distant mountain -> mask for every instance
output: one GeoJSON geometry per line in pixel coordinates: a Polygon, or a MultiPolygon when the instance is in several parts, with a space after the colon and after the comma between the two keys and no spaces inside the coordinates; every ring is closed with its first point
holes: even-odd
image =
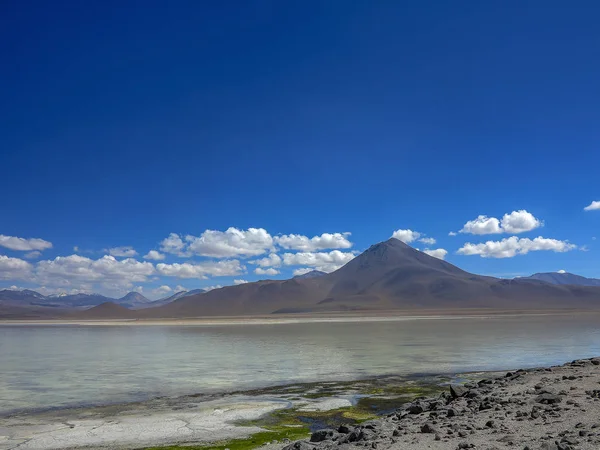
{"type": "Polygon", "coordinates": [[[72,319],[93,320],[116,319],[120,319],[133,318],[135,312],[113,302],[106,302],[88,309],[69,313],[67,317],[72,319]]]}
{"type": "Polygon", "coordinates": [[[296,279],[306,279],[319,277],[327,274],[328,273],[317,270],[313,270],[311,271],[301,275],[294,276],[293,278],[296,279]]]}
{"type": "Polygon", "coordinates": [[[528,277],[522,277],[519,279],[531,279],[538,280],[557,285],[567,285],[590,286],[600,286],[600,279],[588,278],[575,274],[564,272],[550,272],[548,273],[536,273],[528,277]]]}
{"type": "Polygon", "coordinates": [[[28,304],[32,301],[40,300],[44,300],[46,297],[39,293],[35,291],[26,289],[24,290],[17,290],[5,289],[0,291],[0,302],[21,303],[28,304]]]}
{"type": "Polygon", "coordinates": [[[140,309],[151,308],[168,304],[178,299],[192,295],[203,293],[206,291],[203,289],[196,289],[188,291],[180,291],[170,296],[150,302],[143,305],[138,305],[132,309],[140,309]]]}
{"type": "Polygon", "coordinates": [[[128,293],[124,297],[117,299],[110,298],[99,294],[87,294],[83,293],[77,294],[57,294],[46,296],[32,290],[14,290],[6,289],[0,291],[0,304],[24,307],[37,307],[60,308],[64,309],[71,308],[76,308],[83,309],[99,305],[106,302],[113,302],[131,308],[153,303],[151,301],[139,293],[133,292],[128,293]]]}
{"type": "Polygon", "coordinates": [[[153,302],[141,294],[134,292],[129,292],[129,293],[115,301],[114,303],[124,306],[128,308],[133,308],[151,304],[153,302]]]}
{"type": "Polygon", "coordinates": [[[331,311],[400,310],[419,309],[442,310],[481,309],[600,309],[600,288],[595,287],[566,285],[559,286],[532,279],[507,280],[471,274],[447,262],[430,256],[392,238],[387,241],[374,245],[335,272],[311,278],[295,278],[288,280],[266,280],[223,288],[200,294],[186,296],[160,307],[135,311],[143,318],[191,317],[260,315],[276,313],[314,313],[331,311]]]}
{"type": "MultiPolygon", "coordinates": [[[[280,313],[312,313],[350,311],[424,310],[439,311],[483,310],[600,309],[600,286],[588,286],[568,284],[553,284],[533,278],[522,278],[509,280],[471,274],[447,262],[430,256],[394,238],[374,245],[339,269],[331,273],[314,277],[298,277],[287,280],[265,280],[206,291],[200,290],[177,293],[165,299],[147,303],[151,307],[129,310],[113,301],[103,302],[86,311],[81,311],[67,317],[88,318],[187,318],[217,316],[244,316],[280,313]]],[[[5,310],[1,314],[14,314],[5,310]]]]}

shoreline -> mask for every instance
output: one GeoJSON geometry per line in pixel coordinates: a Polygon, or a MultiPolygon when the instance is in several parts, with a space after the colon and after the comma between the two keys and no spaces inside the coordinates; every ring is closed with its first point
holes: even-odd
{"type": "MultiPolygon", "coordinates": [[[[394,411],[402,411],[414,403],[407,403],[416,397],[428,397],[432,401],[431,393],[440,392],[446,397],[449,385],[480,386],[473,381],[483,379],[504,380],[504,371],[479,371],[454,374],[415,374],[411,376],[388,375],[353,380],[287,384],[246,390],[206,394],[194,394],[175,397],[158,397],[151,400],[91,407],[80,407],[16,413],[0,417],[0,450],[18,448],[23,450],[46,449],[136,449],[167,446],[171,449],[180,448],[217,449],[226,448],[233,441],[250,449],[266,443],[257,441],[269,436],[289,436],[281,439],[300,438],[321,427],[354,423],[362,430],[360,422],[388,423],[390,417],[407,417],[394,411]],[[149,428],[155,430],[141,440],[132,438],[149,428]],[[318,428],[304,426],[307,418],[316,422],[318,428]],[[383,413],[391,413],[387,417],[376,419],[383,413]]],[[[326,439],[322,445],[300,443],[300,448],[293,447],[286,450],[328,450],[326,439]]],[[[376,445],[386,448],[383,441],[389,438],[390,448],[394,448],[390,436],[382,432],[376,445]]],[[[512,373],[533,374],[550,369],[529,368],[512,373]]],[[[270,443],[271,450],[281,450],[286,442],[270,443]]],[[[600,367],[593,365],[597,369],[595,385],[600,386],[600,367]]],[[[419,430],[409,433],[411,439],[422,438],[419,430]]],[[[343,443],[354,447],[358,442],[343,443]]],[[[600,423],[600,402],[597,416],[600,423]]],[[[444,436],[443,443],[452,441],[444,436]]],[[[560,369],[566,366],[551,366],[560,369]]],[[[422,418],[418,415],[409,419],[422,418]]]]}
{"type": "Polygon", "coordinates": [[[255,316],[220,316],[197,318],[132,319],[0,319],[0,326],[22,325],[35,326],[58,326],[62,325],[95,326],[208,326],[231,325],[267,325],[305,323],[332,323],[371,322],[389,322],[423,320],[443,320],[505,318],[529,316],[552,316],[600,314],[598,310],[565,309],[557,310],[498,310],[494,309],[432,310],[419,310],[362,311],[327,313],[263,315],[255,316]]]}
{"type": "Polygon", "coordinates": [[[444,450],[480,448],[490,449],[519,448],[526,450],[590,450],[600,448],[600,357],[576,360],[563,365],[510,371],[502,376],[487,378],[461,385],[451,384],[447,391],[436,397],[419,398],[405,405],[384,418],[365,422],[357,426],[341,426],[336,429],[325,429],[313,433],[309,439],[293,442],[282,450],[351,450],[362,448],[401,450],[406,448],[444,450]]]}

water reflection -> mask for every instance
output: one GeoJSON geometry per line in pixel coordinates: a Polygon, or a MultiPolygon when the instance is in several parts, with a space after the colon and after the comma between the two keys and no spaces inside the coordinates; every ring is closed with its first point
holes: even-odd
{"type": "Polygon", "coordinates": [[[260,386],[318,380],[339,380],[389,374],[440,373],[502,369],[563,363],[570,359],[600,355],[600,321],[597,315],[582,316],[529,316],[496,318],[362,322],[304,323],[261,325],[127,327],[46,326],[0,326],[0,411],[27,408],[59,407],[68,405],[125,402],[154,396],[243,389],[260,386]]]}

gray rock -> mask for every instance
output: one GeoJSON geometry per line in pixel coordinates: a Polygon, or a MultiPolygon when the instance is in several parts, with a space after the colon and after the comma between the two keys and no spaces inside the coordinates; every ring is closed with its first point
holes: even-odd
{"type": "Polygon", "coordinates": [[[343,424],[338,427],[338,433],[347,434],[351,432],[351,429],[349,425],[343,424]]]}
{"type": "Polygon", "coordinates": [[[454,417],[458,415],[458,411],[457,410],[453,408],[449,408],[447,411],[447,417],[454,417]]]}
{"type": "Polygon", "coordinates": [[[562,402],[562,398],[555,394],[545,393],[540,395],[534,400],[538,403],[545,404],[554,404],[562,402]]]}
{"type": "Polygon", "coordinates": [[[337,434],[338,433],[334,430],[330,429],[325,429],[314,432],[311,436],[310,441],[311,442],[321,442],[327,440],[332,440],[337,434]]]}
{"type": "Polygon", "coordinates": [[[305,441],[298,441],[285,447],[281,450],[313,450],[315,447],[309,443],[305,441]]]}
{"type": "Polygon", "coordinates": [[[467,394],[468,390],[467,388],[461,385],[450,385],[450,392],[453,399],[459,398],[462,397],[466,394],[467,394]]]}
{"type": "Polygon", "coordinates": [[[422,426],[421,427],[421,432],[424,433],[429,433],[434,434],[432,433],[437,433],[437,431],[431,423],[426,423],[422,426]]]}
{"type": "Polygon", "coordinates": [[[411,404],[407,409],[407,411],[411,414],[418,414],[423,413],[425,409],[424,409],[422,405],[418,403],[414,404],[411,404]]]}

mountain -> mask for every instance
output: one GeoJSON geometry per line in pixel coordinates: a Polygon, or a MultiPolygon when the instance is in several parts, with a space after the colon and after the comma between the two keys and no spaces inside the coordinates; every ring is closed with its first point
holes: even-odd
{"type": "Polygon", "coordinates": [[[138,307],[148,305],[152,303],[152,301],[148,299],[144,296],[136,292],[129,292],[129,293],[115,301],[114,303],[130,308],[138,307]]]}
{"type": "MultiPolygon", "coordinates": [[[[564,309],[600,309],[600,286],[588,286],[568,284],[553,284],[533,278],[521,278],[509,280],[471,274],[447,262],[425,254],[394,238],[372,246],[347,264],[334,272],[318,276],[298,277],[287,280],[266,280],[221,288],[205,292],[201,290],[181,292],[155,302],[149,302],[130,310],[109,299],[88,310],[70,314],[64,317],[89,319],[128,318],[188,318],[213,316],[242,316],[284,313],[310,313],[354,311],[424,310],[437,311],[457,311],[469,309],[523,310],[564,309]]],[[[7,300],[0,300],[0,315],[18,316],[19,312],[7,310],[7,300]]],[[[98,296],[88,295],[75,304],[100,300],[98,296]]],[[[20,293],[36,303],[41,300],[33,294],[20,293]]],[[[74,296],[63,296],[52,301],[61,301],[74,296]]],[[[0,291],[0,299],[4,298],[6,291],[0,291]]],[[[35,314],[49,314],[44,310],[35,314]]],[[[138,296],[128,295],[130,299],[138,296]]]]}
{"type": "Polygon", "coordinates": [[[311,271],[301,275],[294,276],[293,278],[296,279],[303,279],[314,278],[322,276],[327,274],[328,273],[317,270],[313,270],[311,271]]]}
{"type": "Polygon", "coordinates": [[[35,291],[26,289],[22,290],[17,290],[5,289],[0,291],[0,303],[23,304],[30,304],[36,301],[44,300],[46,297],[39,293],[35,291]]]}
{"type": "Polygon", "coordinates": [[[600,279],[588,278],[575,274],[564,272],[550,272],[548,273],[536,273],[528,277],[523,277],[519,279],[529,279],[538,280],[557,285],[568,285],[591,286],[600,286],[600,279]]]}
{"type": "Polygon", "coordinates": [[[67,318],[73,319],[90,320],[119,319],[134,318],[134,312],[121,305],[119,305],[113,302],[106,302],[91,308],[81,311],[72,312],[67,315],[67,318]]]}
{"type": "Polygon", "coordinates": [[[447,262],[430,256],[417,250],[398,240],[393,239],[374,245],[338,270],[315,278],[293,278],[289,280],[268,280],[217,289],[205,293],[187,296],[160,307],[138,311],[140,317],[150,318],[260,315],[276,313],[310,313],[332,311],[429,309],[433,310],[478,309],[581,309],[600,308],[600,288],[583,286],[556,286],[537,280],[520,279],[508,280],[471,274],[447,262]]]}
{"type": "Polygon", "coordinates": [[[83,293],[77,294],[57,294],[46,296],[32,290],[14,290],[6,289],[0,291],[0,304],[7,305],[18,306],[22,308],[29,307],[36,307],[59,308],[65,309],[74,308],[84,309],[99,305],[108,302],[113,302],[131,308],[146,305],[150,305],[152,302],[141,294],[134,292],[130,292],[123,297],[118,299],[111,298],[97,294],[87,294],[83,293]]]}
{"type": "Polygon", "coordinates": [[[203,289],[196,289],[188,291],[180,291],[170,296],[150,302],[145,304],[134,307],[132,309],[138,309],[151,308],[168,304],[180,298],[202,293],[206,291],[203,289]]]}

